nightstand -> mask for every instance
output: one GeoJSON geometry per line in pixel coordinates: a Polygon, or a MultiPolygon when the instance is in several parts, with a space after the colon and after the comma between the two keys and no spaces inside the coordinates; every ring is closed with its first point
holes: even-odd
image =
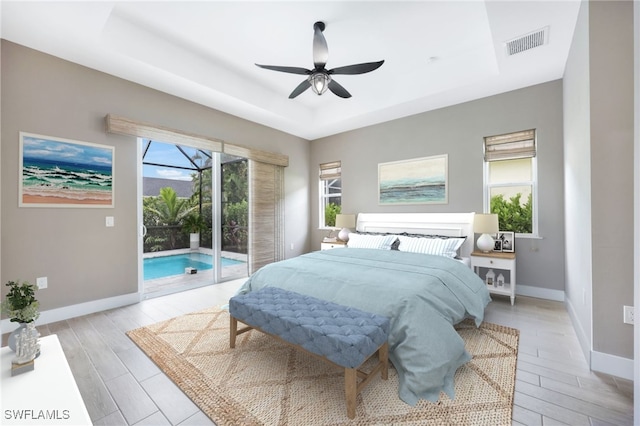
{"type": "Polygon", "coordinates": [[[516,275],[516,253],[494,252],[485,253],[478,251],[474,251],[471,255],[471,265],[474,272],[480,276],[486,284],[490,293],[509,296],[513,306],[515,299],[516,275]],[[480,267],[486,269],[481,275],[480,267]]]}
{"type": "Polygon", "coordinates": [[[337,241],[333,242],[322,242],[321,245],[321,250],[327,250],[337,248],[345,248],[347,247],[347,243],[343,241],[337,241]]]}

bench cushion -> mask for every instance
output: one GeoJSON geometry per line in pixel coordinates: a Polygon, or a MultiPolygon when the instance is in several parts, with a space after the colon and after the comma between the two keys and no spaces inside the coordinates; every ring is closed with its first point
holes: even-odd
{"type": "Polygon", "coordinates": [[[274,287],[266,287],[256,291],[232,297],[229,303],[230,314],[238,320],[265,332],[279,337],[288,342],[302,347],[311,352],[324,357],[345,368],[357,368],[387,340],[390,320],[386,317],[274,287]]]}

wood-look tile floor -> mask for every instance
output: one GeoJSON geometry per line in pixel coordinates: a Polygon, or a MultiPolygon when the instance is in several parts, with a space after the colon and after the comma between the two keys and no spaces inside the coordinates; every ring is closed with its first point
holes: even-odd
{"type": "MultiPolygon", "coordinates": [[[[126,331],[211,306],[225,304],[244,280],[237,280],[143,301],[136,304],[38,327],[42,335],[57,333],[92,421],[97,425],[209,425],[213,424],[144,354],[125,334],[126,331]]],[[[486,310],[486,321],[517,328],[521,331],[515,398],[513,413],[513,425],[633,425],[633,382],[589,371],[563,303],[518,296],[513,307],[507,298],[495,297],[486,310]]]]}

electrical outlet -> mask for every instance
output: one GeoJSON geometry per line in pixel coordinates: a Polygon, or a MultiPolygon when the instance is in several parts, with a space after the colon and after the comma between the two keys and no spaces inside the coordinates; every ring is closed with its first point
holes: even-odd
{"type": "Polygon", "coordinates": [[[634,324],[635,320],[634,307],[632,306],[624,306],[623,309],[623,322],[626,324],[634,324]]]}
{"type": "Polygon", "coordinates": [[[46,289],[48,286],[48,282],[47,277],[38,277],[36,280],[36,285],[38,289],[46,289]]]}

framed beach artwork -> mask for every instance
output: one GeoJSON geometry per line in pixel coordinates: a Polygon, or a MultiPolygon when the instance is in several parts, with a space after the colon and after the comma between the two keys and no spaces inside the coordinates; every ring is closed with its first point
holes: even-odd
{"type": "Polygon", "coordinates": [[[421,204],[447,204],[448,198],[447,175],[448,155],[440,155],[378,164],[379,205],[421,204]]]}
{"type": "Polygon", "coordinates": [[[114,147],[52,137],[20,132],[19,179],[19,207],[51,207],[114,208],[114,147]]]}

